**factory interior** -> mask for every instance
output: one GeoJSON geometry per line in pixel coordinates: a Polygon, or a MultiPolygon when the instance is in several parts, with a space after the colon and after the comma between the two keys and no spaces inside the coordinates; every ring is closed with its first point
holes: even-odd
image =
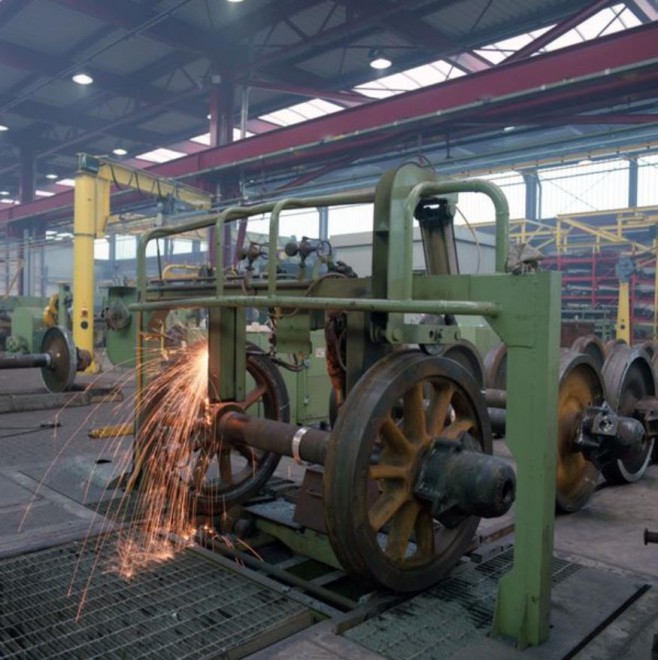
{"type": "Polygon", "coordinates": [[[403,659],[658,659],[658,0],[0,0],[0,659],[403,659]]]}

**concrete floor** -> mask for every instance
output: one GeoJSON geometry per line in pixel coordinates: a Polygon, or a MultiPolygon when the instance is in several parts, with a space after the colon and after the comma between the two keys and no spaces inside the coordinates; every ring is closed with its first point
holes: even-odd
{"type": "MultiPolygon", "coordinates": [[[[130,372],[104,373],[97,383],[105,385],[121,381],[125,401],[87,406],[0,415],[0,558],[77,539],[107,527],[107,520],[94,512],[94,503],[108,496],[105,487],[110,480],[124,469],[129,460],[131,439],[93,440],[86,436],[91,427],[130,421],[135,385],[130,372]],[[62,425],[52,429],[53,423],[62,425]]],[[[653,587],[596,637],[576,656],[582,658],[649,658],[654,634],[658,634],[658,545],[643,546],[642,535],[645,528],[658,529],[658,465],[653,465],[641,482],[629,486],[600,488],[583,511],[556,519],[555,550],[562,557],[623,576],[639,577],[653,587]]],[[[353,647],[331,637],[326,629],[315,627],[299,635],[298,658],[355,657],[353,647]]],[[[0,371],[0,396],[10,393],[30,396],[43,392],[37,370],[0,371]]],[[[259,657],[291,657],[291,648],[283,642],[278,649],[259,657]]],[[[358,657],[376,657],[364,650],[358,657]]],[[[289,471],[284,465],[283,474],[287,476],[289,471]]]]}

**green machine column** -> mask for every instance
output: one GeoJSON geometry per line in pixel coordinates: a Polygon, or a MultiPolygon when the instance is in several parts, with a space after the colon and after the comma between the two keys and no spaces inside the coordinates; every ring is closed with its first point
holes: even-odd
{"type": "Polygon", "coordinates": [[[518,277],[523,280],[531,279],[533,292],[526,300],[528,311],[523,321],[532,325],[526,339],[516,340],[513,326],[520,321],[513,315],[502,315],[491,323],[508,345],[507,390],[507,426],[506,441],[518,463],[515,510],[514,567],[500,582],[493,628],[493,635],[513,637],[520,648],[541,643],[549,636],[550,604],[555,506],[557,439],[557,402],[560,324],[560,273],[540,273],[535,275],[518,277]]]}

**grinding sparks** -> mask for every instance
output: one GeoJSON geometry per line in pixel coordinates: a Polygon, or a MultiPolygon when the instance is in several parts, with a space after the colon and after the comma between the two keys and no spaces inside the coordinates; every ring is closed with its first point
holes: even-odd
{"type": "Polygon", "coordinates": [[[149,383],[140,406],[144,420],[136,444],[135,465],[129,488],[138,487],[140,491],[137,516],[139,529],[128,529],[119,542],[116,570],[128,580],[142,568],[165,560],[190,543],[196,531],[194,507],[190,499],[190,484],[193,455],[200,438],[210,432],[212,423],[207,394],[208,351],[205,342],[176,352],[175,357],[149,383]]]}

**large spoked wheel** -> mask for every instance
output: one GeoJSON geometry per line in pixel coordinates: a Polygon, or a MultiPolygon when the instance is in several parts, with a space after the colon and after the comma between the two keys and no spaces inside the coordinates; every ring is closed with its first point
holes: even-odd
{"type": "Polygon", "coordinates": [[[574,443],[577,438],[585,410],[590,406],[602,406],[605,400],[605,391],[603,379],[599,369],[591,356],[568,349],[563,349],[560,362],[560,376],[558,396],[558,440],[556,502],[559,509],[566,512],[573,512],[582,508],[589,499],[596,487],[599,477],[599,471],[593,463],[587,460],[581,452],[574,449],[574,443]]]}
{"type": "MultiPolygon", "coordinates": [[[[618,415],[630,417],[634,416],[636,403],[644,397],[656,396],[656,383],[651,361],[644,350],[630,347],[626,345],[617,345],[609,353],[603,368],[603,373],[609,404],[618,415]]],[[[651,459],[654,441],[645,435],[643,442],[638,450],[631,455],[613,462],[603,469],[603,473],[607,480],[613,483],[631,483],[640,479],[645,472],[651,459]]]]}
{"type": "MultiPolygon", "coordinates": [[[[254,496],[266,483],[272,475],[280,460],[280,455],[244,445],[234,445],[217,437],[214,426],[199,432],[192,439],[192,449],[189,463],[184,470],[184,477],[189,482],[191,501],[197,513],[213,515],[220,514],[229,508],[254,496]]],[[[246,363],[248,374],[246,400],[237,403],[240,409],[252,415],[283,422],[290,422],[290,405],[285,383],[279,371],[267,356],[250,345],[246,363]]]]}
{"type": "Polygon", "coordinates": [[[399,591],[417,591],[439,580],[452,568],[469,546],[479,522],[478,517],[468,517],[451,530],[434,520],[429,505],[415,496],[414,487],[424,454],[436,437],[457,441],[466,433],[466,445],[490,454],[492,445],[490,427],[483,398],[471,376],[459,365],[451,360],[415,352],[394,353],[381,360],[362,376],[340,411],[330,442],[324,475],[325,518],[332,546],[343,567],[373,583],[399,591]]]}

